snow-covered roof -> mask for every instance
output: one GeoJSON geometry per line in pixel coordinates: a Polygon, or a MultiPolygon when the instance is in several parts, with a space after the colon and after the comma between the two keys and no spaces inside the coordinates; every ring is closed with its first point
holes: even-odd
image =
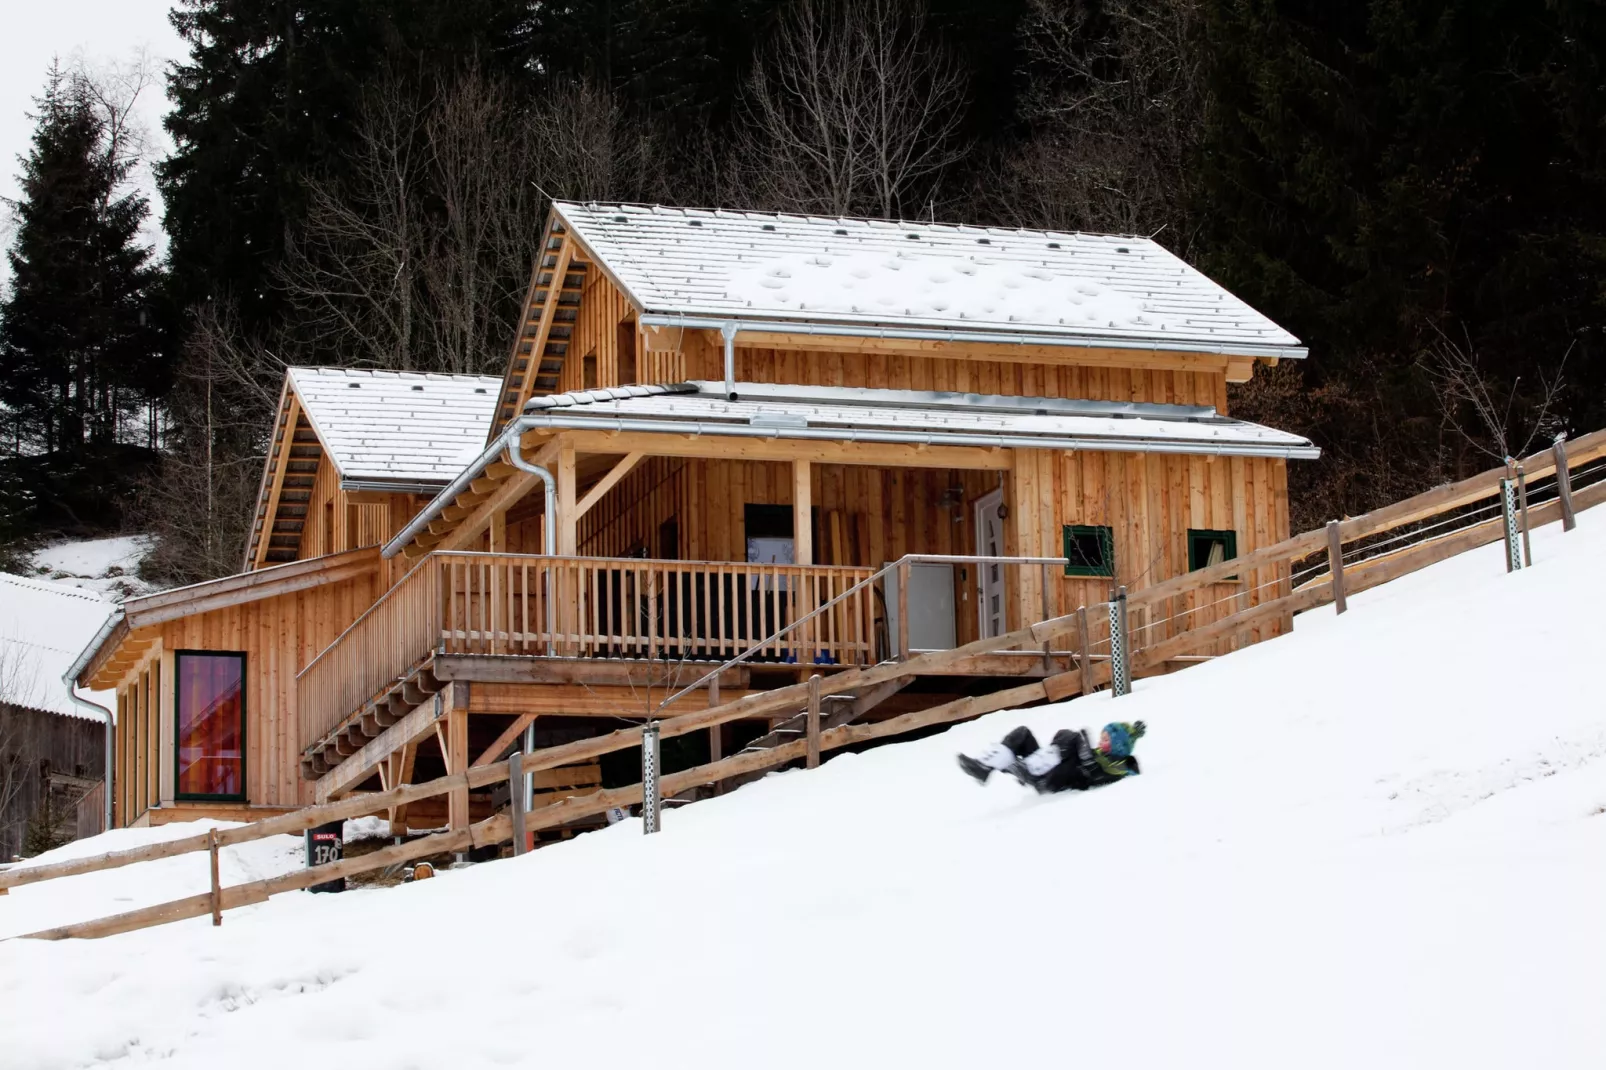
{"type": "Polygon", "coordinates": [[[1314,460],[1320,452],[1307,438],[1217,414],[1212,407],[983,395],[966,393],[737,383],[733,401],[719,382],[689,382],[671,385],[622,387],[537,397],[525,404],[525,416],[557,427],[866,442],[910,442],[913,435],[926,444],[1012,448],[1132,450],[1172,453],[1257,455],[1314,460]]]}
{"type": "MultiPolygon", "coordinates": [[[[0,701],[88,720],[105,721],[71,702],[61,678],[116,607],[85,588],[0,573],[0,701]]],[[[110,708],[115,697],[111,692],[89,692],[85,696],[110,708]]]]}
{"type": "Polygon", "coordinates": [[[378,370],[297,367],[288,372],[308,418],[338,470],[343,484],[439,485],[448,481],[483,450],[501,381],[499,377],[403,372],[378,370]]]}
{"type": "Polygon", "coordinates": [[[935,329],[976,334],[1026,334],[1062,344],[1108,345],[1298,358],[1306,354],[1298,339],[1149,238],[634,205],[558,202],[554,211],[646,313],[727,319],[935,329]]]}

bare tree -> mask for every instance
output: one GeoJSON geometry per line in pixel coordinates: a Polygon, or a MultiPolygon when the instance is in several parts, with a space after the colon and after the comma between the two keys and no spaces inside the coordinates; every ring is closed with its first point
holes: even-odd
{"type": "Polygon", "coordinates": [[[1554,408],[1563,388],[1565,367],[1572,347],[1562,356],[1553,373],[1537,372],[1538,388],[1525,391],[1520,374],[1505,386],[1482,366],[1469,336],[1458,342],[1436,325],[1431,325],[1436,338],[1417,361],[1434,385],[1445,425],[1454,429],[1463,442],[1503,463],[1509,457],[1526,455],[1536,439],[1562,429],[1554,408]]]}
{"type": "Polygon", "coordinates": [[[1205,79],[1201,0],[1110,0],[1096,5],[1086,0],[1033,0],[1024,38],[1034,74],[1023,96],[1023,114],[1033,124],[1033,136],[1006,165],[997,187],[1004,193],[1000,210],[1023,225],[1127,233],[1152,233],[1170,227],[1170,244],[1184,254],[1192,229],[1188,223],[1192,167],[1208,115],[1209,97],[1205,79]]]}
{"type": "Polygon", "coordinates": [[[18,708],[37,708],[41,701],[37,661],[26,647],[17,642],[0,642],[0,815],[9,814],[25,786],[27,778],[34,771],[26,755],[26,734],[22,718],[18,713],[18,708]]]}
{"type": "Polygon", "coordinates": [[[923,7],[891,0],[867,0],[830,6],[827,0],[801,0],[792,7],[768,47],[760,51],[745,97],[746,120],[736,140],[750,197],[766,207],[841,215],[860,213],[892,218],[917,205],[967,149],[961,134],[969,73],[952,53],[929,39],[923,7]]]}

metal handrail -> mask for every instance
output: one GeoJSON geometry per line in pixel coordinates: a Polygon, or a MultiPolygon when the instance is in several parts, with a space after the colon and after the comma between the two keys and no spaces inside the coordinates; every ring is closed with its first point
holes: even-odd
{"type": "Polygon", "coordinates": [[[977,564],[992,563],[1034,565],[1064,565],[1068,563],[1067,558],[986,556],[918,554],[906,554],[867,577],[802,617],[786,625],[729,660],[706,673],[695,681],[663,700],[656,709],[661,711],[691,692],[697,690],[726,670],[746,660],[793,629],[807,622],[895,570],[911,564],[928,563],[964,563],[977,564]]]}

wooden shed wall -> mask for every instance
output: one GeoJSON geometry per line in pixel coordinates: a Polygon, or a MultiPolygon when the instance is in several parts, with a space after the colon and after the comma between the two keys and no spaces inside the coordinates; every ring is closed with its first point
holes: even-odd
{"type": "Polygon", "coordinates": [[[391,502],[354,502],[352,493],[341,488],[338,472],[326,453],[320,463],[312,490],[307,519],[297,556],[301,560],[384,543],[396,533],[416,511],[415,501],[421,502],[415,495],[387,495],[391,502]]]}
{"type": "Polygon", "coordinates": [[[313,802],[310,785],[300,779],[295,675],[371,605],[384,589],[376,573],[364,576],[169,621],[148,630],[159,638],[152,655],[119,684],[118,766],[117,822],[125,825],[139,817],[154,802],[172,804],[175,795],[174,744],[174,651],[246,652],[246,802],[255,806],[297,806],[313,802]]]}

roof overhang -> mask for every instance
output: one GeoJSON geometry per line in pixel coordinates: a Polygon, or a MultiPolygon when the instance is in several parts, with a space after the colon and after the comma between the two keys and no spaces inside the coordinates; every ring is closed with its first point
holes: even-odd
{"type": "Polygon", "coordinates": [[[527,431],[597,431],[795,441],[1063,451],[1087,451],[1317,459],[1321,451],[1306,438],[1219,415],[1210,407],[892,390],[738,383],[733,397],[726,396],[722,383],[696,381],[662,386],[629,386],[534,398],[478,458],[408,523],[381,551],[388,558],[400,552],[491,463],[527,431]]]}
{"type": "Polygon", "coordinates": [[[375,546],[287,563],[126,600],[110,617],[73,663],[68,675],[84,687],[86,678],[97,674],[117,648],[141,630],[182,618],[355,578],[378,570],[380,558],[375,546]]]}

